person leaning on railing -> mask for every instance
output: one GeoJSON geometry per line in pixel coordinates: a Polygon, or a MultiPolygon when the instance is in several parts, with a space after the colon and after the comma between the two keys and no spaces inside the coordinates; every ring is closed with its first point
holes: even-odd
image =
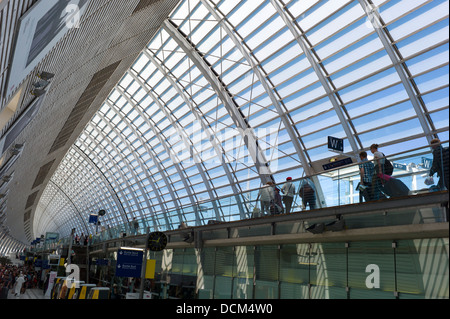
{"type": "Polygon", "coordinates": [[[433,150],[433,160],[429,175],[431,178],[436,172],[439,179],[438,186],[440,190],[449,189],[449,148],[447,147],[443,148],[439,139],[433,139],[430,143],[433,150]]]}
{"type": "Polygon", "coordinates": [[[379,144],[373,144],[369,147],[374,156],[374,171],[371,188],[372,193],[371,194],[371,199],[375,200],[382,199],[386,198],[382,191],[382,187],[383,187],[380,175],[384,174],[384,170],[385,158],[384,154],[378,150],[379,144]]]}
{"type": "Polygon", "coordinates": [[[314,210],[316,207],[316,197],[314,184],[308,179],[304,179],[301,183],[299,191],[299,195],[302,199],[303,203],[303,209],[306,209],[306,206],[309,205],[310,210],[314,210]]]}

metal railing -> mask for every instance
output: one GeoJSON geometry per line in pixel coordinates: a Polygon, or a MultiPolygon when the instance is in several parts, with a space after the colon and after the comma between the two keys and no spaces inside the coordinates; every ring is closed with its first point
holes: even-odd
{"type": "MultiPolygon", "coordinates": [[[[144,234],[150,231],[168,231],[176,229],[183,223],[189,227],[203,226],[211,223],[236,221],[261,217],[277,213],[262,209],[262,203],[261,188],[206,201],[200,202],[196,205],[184,207],[180,210],[170,210],[164,218],[171,224],[154,225],[154,217],[138,220],[137,227],[131,222],[111,227],[107,226],[102,226],[97,234],[90,235],[89,244],[96,243],[108,240],[144,234]]],[[[312,207],[316,209],[362,203],[363,200],[362,191],[357,189],[360,182],[360,163],[353,163],[308,177],[294,179],[290,182],[296,188],[290,212],[283,211],[279,214],[292,214],[310,211],[312,207]],[[299,193],[301,186],[309,182],[315,190],[315,207],[310,205],[299,193]]],[[[446,189],[441,172],[446,172],[448,181],[448,155],[434,152],[427,147],[387,156],[394,167],[392,176],[395,180],[399,180],[408,190],[405,196],[412,196],[446,189]],[[431,182],[430,175],[430,170],[435,173],[431,182]],[[440,167],[433,167],[433,163],[440,163],[440,167]],[[439,157],[433,162],[434,157],[439,157]]],[[[45,249],[70,243],[70,238],[64,238],[56,242],[46,243],[45,249]]],[[[382,180],[380,189],[386,201],[395,196],[390,196],[384,188],[386,186],[382,180]]],[[[285,182],[272,185],[273,189],[282,189],[285,182]]],[[[442,144],[441,151],[444,147],[448,153],[448,142],[442,144]]]]}

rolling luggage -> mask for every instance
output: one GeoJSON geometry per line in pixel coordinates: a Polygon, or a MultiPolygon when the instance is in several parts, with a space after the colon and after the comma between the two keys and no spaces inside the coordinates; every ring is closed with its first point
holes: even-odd
{"type": "Polygon", "coordinates": [[[409,189],[401,180],[391,177],[383,182],[383,192],[390,197],[406,196],[409,195],[409,189]]]}

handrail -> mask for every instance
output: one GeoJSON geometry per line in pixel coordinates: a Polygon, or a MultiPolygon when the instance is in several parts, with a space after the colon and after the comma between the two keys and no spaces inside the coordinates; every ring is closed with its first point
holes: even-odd
{"type": "MultiPolygon", "coordinates": [[[[157,229],[153,226],[149,226],[151,219],[138,220],[140,228],[136,230],[129,223],[103,228],[103,232],[93,237],[111,237],[118,238],[124,233],[133,235],[137,231],[142,234],[148,229],[164,231],[169,231],[175,229],[183,222],[193,226],[201,226],[216,221],[216,214],[210,210],[215,206],[219,207],[222,219],[218,222],[225,222],[242,220],[236,199],[238,195],[243,203],[243,207],[248,210],[243,215],[248,219],[264,215],[252,214],[258,211],[253,209],[259,205],[258,193],[260,189],[252,189],[236,194],[220,197],[212,200],[200,201],[195,205],[184,206],[179,210],[175,209],[168,211],[167,219],[172,221],[173,225],[166,225],[161,229],[157,229]],[[201,216],[201,224],[196,224],[195,209],[201,207],[198,211],[201,216]],[[182,216],[185,220],[179,220],[178,216],[182,216]]],[[[307,210],[300,205],[300,199],[298,193],[299,186],[307,180],[316,179],[317,187],[321,187],[324,202],[322,207],[337,207],[361,202],[360,194],[355,189],[359,179],[359,163],[354,163],[306,177],[291,180],[296,188],[296,195],[294,199],[292,213],[307,210]]],[[[403,181],[410,190],[409,195],[415,195],[437,190],[436,186],[422,184],[429,173],[428,165],[432,159],[432,153],[429,146],[398,153],[385,157],[402,167],[394,170],[393,177],[403,181]],[[427,159],[427,163],[423,163],[423,158],[427,159]],[[396,163],[399,159],[403,163],[396,163]]],[[[285,182],[274,185],[280,189],[285,182]]],[[[448,145],[448,141],[440,144],[448,145]]],[[[69,240],[65,238],[61,242],[69,240]]]]}

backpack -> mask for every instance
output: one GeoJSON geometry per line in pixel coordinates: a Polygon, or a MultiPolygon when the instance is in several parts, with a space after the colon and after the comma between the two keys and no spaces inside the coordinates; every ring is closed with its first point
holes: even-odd
{"type": "Polygon", "coordinates": [[[386,175],[390,175],[391,176],[393,174],[394,168],[392,163],[386,158],[385,161],[384,168],[384,172],[386,175]]]}
{"type": "Polygon", "coordinates": [[[281,213],[283,210],[281,200],[281,195],[279,194],[279,190],[274,190],[274,198],[270,203],[270,208],[269,206],[270,213],[275,214],[281,213]]]}
{"type": "Polygon", "coordinates": [[[311,196],[314,192],[314,190],[309,183],[305,183],[299,190],[299,193],[300,197],[307,197],[311,196]]]}
{"type": "Polygon", "coordinates": [[[386,158],[385,154],[382,153],[384,158],[385,158],[385,162],[383,168],[384,175],[385,174],[391,176],[393,174],[394,168],[392,163],[386,158]]]}

